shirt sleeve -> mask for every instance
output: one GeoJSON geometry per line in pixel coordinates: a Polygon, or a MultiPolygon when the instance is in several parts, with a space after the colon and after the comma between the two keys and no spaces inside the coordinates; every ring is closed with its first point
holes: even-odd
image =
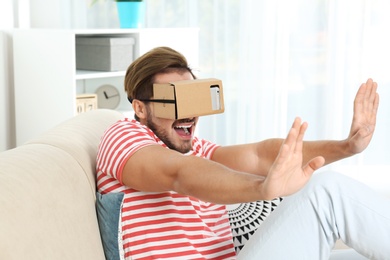
{"type": "Polygon", "coordinates": [[[154,135],[152,131],[146,127],[133,120],[123,120],[118,122],[108,129],[103,136],[99,147],[97,159],[97,171],[100,171],[116,179],[121,183],[123,169],[128,159],[136,152],[146,146],[159,144],[158,138],[154,135]]]}
{"type": "Polygon", "coordinates": [[[196,137],[194,137],[193,144],[193,155],[194,155],[208,159],[212,159],[211,158],[214,152],[214,151],[220,146],[212,142],[208,141],[204,139],[200,139],[196,137]]]}

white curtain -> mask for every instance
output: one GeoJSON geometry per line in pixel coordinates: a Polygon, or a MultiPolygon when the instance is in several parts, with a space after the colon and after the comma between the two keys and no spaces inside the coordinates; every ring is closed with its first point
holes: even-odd
{"type": "MultiPolygon", "coordinates": [[[[370,146],[363,154],[344,160],[329,167],[351,175],[379,188],[383,185],[390,187],[390,145],[390,49],[390,1],[385,0],[146,0],[147,12],[146,27],[200,27],[200,65],[198,69],[200,77],[215,77],[223,80],[226,110],[224,114],[202,117],[199,134],[203,137],[223,145],[257,141],[265,138],[285,136],[294,118],[299,116],[309,123],[306,139],[342,139],[347,137],[352,117],[353,99],[360,84],[370,77],[378,82],[381,101],[377,122],[377,130],[370,146]]],[[[81,15],[83,9],[86,16],[81,19],[73,17],[73,27],[102,28],[118,27],[115,6],[111,1],[102,1],[89,8],[90,0],[84,2],[72,1],[75,12],[81,15]]]]}
{"type": "Polygon", "coordinates": [[[217,77],[223,80],[224,85],[226,109],[224,114],[201,118],[201,135],[222,144],[231,144],[255,141],[270,137],[284,137],[295,116],[300,116],[310,125],[305,139],[342,139],[347,137],[352,117],[353,99],[360,84],[370,77],[378,82],[381,100],[376,133],[369,148],[362,154],[335,164],[331,167],[368,182],[377,175],[380,183],[389,176],[390,154],[390,104],[390,43],[390,4],[388,0],[257,0],[216,0],[174,1],[148,0],[148,14],[147,27],[171,27],[200,26],[200,77],[217,77]]]}

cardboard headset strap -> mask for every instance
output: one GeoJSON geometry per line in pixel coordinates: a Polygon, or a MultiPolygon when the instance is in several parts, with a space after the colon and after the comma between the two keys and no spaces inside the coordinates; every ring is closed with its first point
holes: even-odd
{"type": "Polygon", "coordinates": [[[153,99],[147,101],[153,102],[155,116],[168,119],[180,119],[222,113],[224,112],[224,105],[222,81],[218,79],[209,78],[207,79],[200,79],[179,81],[163,84],[154,84],[153,87],[154,94],[153,99]]]}

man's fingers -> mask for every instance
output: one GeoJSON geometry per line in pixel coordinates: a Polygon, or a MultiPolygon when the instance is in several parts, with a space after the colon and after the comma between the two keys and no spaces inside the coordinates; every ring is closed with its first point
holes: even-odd
{"type": "Polygon", "coordinates": [[[365,82],[367,83],[362,83],[356,95],[355,100],[355,109],[359,110],[354,112],[356,112],[360,111],[363,112],[367,112],[371,113],[372,111],[376,112],[377,109],[379,104],[379,96],[377,92],[377,83],[375,82],[370,78],[365,82]]]}
{"type": "Polygon", "coordinates": [[[368,92],[367,95],[369,95],[369,99],[373,101],[375,98],[377,90],[377,83],[372,80],[373,79],[368,79],[366,83],[367,87],[369,91],[366,92],[368,92]]]}
{"type": "Polygon", "coordinates": [[[298,136],[296,140],[295,152],[302,152],[303,143],[303,139],[308,126],[309,125],[305,122],[301,124],[300,127],[298,136]]]}
{"type": "Polygon", "coordinates": [[[369,79],[366,84],[367,84],[366,97],[367,95],[368,107],[367,107],[369,114],[373,109],[375,112],[375,108],[378,104],[378,97],[379,97],[377,93],[377,83],[372,81],[373,80],[369,79]]]}
{"type": "Polygon", "coordinates": [[[375,115],[377,114],[377,112],[379,105],[379,94],[377,92],[377,83],[375,82],[373,82],[374,86],[371,92],[373,93],[371,94],[373,101],[372,100],[373,107],[372,105],[372,110],[375,115]]]}
{"type": "Polygon", "coordinates": [[[293,143],[296,139],[298,134],[299,134],[301,124],[301,120],[298,116],[293,122],[293,123],[288,134],[286,138],[285,143],[289,145],[293,143]]]}
{"type": "Polygon", "coordinates": [[[286,139],[285,144],[288,145],[293,152],[300,152],[302,151],[303,141],[304,135],[308,126],[307,122],[301,123],[301,120],[298,116],[294,121],[292,126],[286,139]]]}

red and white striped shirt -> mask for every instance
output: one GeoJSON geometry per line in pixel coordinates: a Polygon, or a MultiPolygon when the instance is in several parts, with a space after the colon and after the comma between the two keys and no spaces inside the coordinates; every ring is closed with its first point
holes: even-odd
{"type": "MultiPolygon", "coordinates": [[[[134,120],[125,119],[118,122],[108,129],[103,137],[99,148],[97,160],[97,182],[98,190],[101,194],[120,192],[125,192],[121,213],[122,244],[126,259],[235,259],[235,254],[231,230],[225,206],[204,202],[195,198],[173,192],[162,192],[156,193],[139,191],[125,186],[121,183],[123,169],[127,159],[140,149],[146,146],[158,144],[168,149],[164,143],[147,127],[134,120]]],[[[193,144],[193,150],[186,154],[209,159],[218,145],[194,137],[193,144]]]]}

